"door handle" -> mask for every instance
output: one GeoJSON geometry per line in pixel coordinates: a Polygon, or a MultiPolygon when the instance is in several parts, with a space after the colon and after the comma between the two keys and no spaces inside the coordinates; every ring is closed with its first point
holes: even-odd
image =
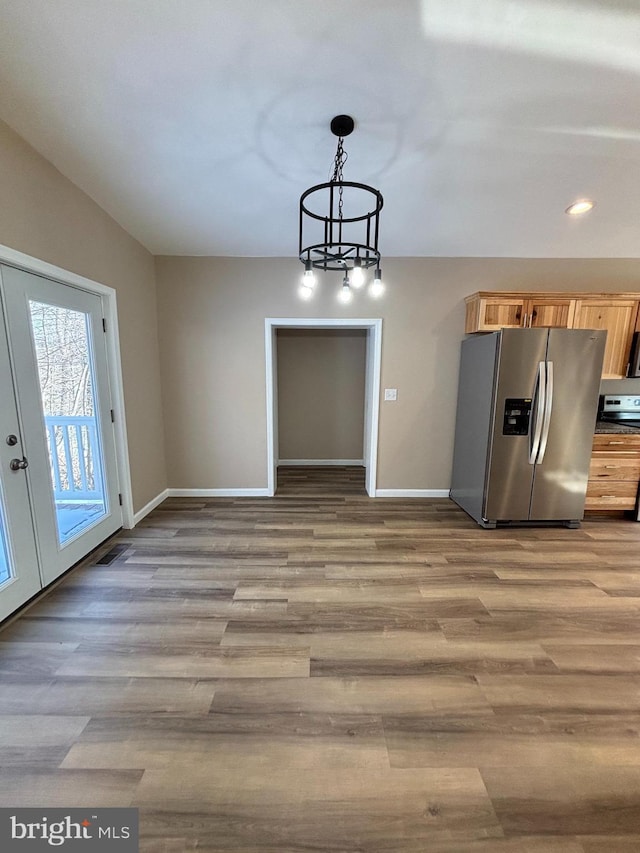
{"type": "Polygon", "coordinates": [[[23,456],[22,460],[15,458],[10,461],[9,465],[11,470],[14,471],[25,469],[28,467],[28,460],[23,456]]]}
{"type": "Polygon", "coordinates": [[[546,369],[545,362],[540,361],[538,367],[538,372],[534,389],[535,409],[533,424],[533,433],[531,439],[529,458],[529,464],[535,464],[538,454],[542,430],[544,406],[546,395],[546,369]]]}
{"type": "Polygon", "coordinates": [[[547,361],[547,383],[544,409],[542,434],[540,442],[537,464],[541,464],[544,458],[549,434],[550,422],[553,404],[553,361],[547,361]]]}

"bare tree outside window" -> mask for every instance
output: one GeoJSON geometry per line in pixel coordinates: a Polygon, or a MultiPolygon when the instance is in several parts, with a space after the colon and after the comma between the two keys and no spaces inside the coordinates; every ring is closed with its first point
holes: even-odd
{"type": "Polygon", "coordinates": [[[101,489],[101,484],[96,482],[97,458],[98,453],[91,365],[90,340],[87,317],[84,313],[52,305],[30,301],[31,321],[49,448],[53,486],[56,493],[65,493],[70,497],[101,489]]]}
{"type": "Polygon", "coordinates": [[[86,315],[80,312],[32,301],[30,305],[34,339],[44,412],[45,416],[94,416],[94,407],[90,364],[89,343],[86,315]]]}

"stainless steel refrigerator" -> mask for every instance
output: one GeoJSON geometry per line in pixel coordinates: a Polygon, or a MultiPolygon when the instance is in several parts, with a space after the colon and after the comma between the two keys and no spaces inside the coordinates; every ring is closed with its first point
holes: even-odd
{"type": "Polygon", "coordinates": [[[450,497],[484,528],[503,523],[561,523],[577,528],[583,515],[607,331],[531,328],[527,329],[504,329],[495,333],[471,336],[462,342],[452,481],[450,497]]]}

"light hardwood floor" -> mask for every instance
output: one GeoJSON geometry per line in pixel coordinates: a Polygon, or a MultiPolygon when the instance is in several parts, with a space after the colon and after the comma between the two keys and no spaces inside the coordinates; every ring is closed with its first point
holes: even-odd
{"type": "Polygon", "coordinates": [[[153,853],[195,850],[231,853],[301,853],[305,851],[416,853],[628,853],[640,850],[640,525],[624,520],[589,520],[578,531],[556,528],[482,530],[449,500],[368,499],[359,470],[334,471],[327,480],[299,468],[282,472],[275,499],[171,499],[66,577],[63,583],[0,633],[0,804],[18,806],[138,806],[143,850],[153,853]]]}

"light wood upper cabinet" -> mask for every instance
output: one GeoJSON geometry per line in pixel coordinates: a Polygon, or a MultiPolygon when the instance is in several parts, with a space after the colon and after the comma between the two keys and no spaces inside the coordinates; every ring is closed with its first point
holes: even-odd
{"type": "Polygon", "coordinates": [[[465,333],[496,331],[502,328],[547,327],[571,328],[575,309],[575,299],[557,297],[551,294],[545,296],[524,294],[517,296],[510,294],[503,295],[478,293],[466,300],[467,307],[465,329],[465,333]]]}
{"type": "Polygon", "coordinates": [[[467,303],[467,315],[465,329],[467,333],[479,331],[496,331],[502,328],[515,328],[523,326],[525,300],[521,297],[491,296],[484,297],[479,294],[479,298],[467,303]]]}
{"type": "Polygon", "coordinates": [[[570,299],[556,299],[544,297],[546,298],[536,298],[527,300],[526,308],[529,317],[528,322],[528,327],[547,327],[572,328],[575,312],[576,300],[570,299]]]}
{"type": "Polygon", "coordinates": [[[579,293],[557,292],[534,293],[528,292],[478,292],[466,298],[465,333],[490,332],[505,328],[531,327],[584,328],[605,329],[607,334],[602,378],[620,378],[626,376],[634,329],[640,330],[640,293],[579,293]]]}
{"type": "Polygon", "coordinates": [[[607,329],[607,337],[602,374],[603,378],[620,378],[626,376],[630,353],[633,332],[635,327],[638,302],[631,299],[603,299],[584,298],[577,300],[573,328],[607,329]]]}

